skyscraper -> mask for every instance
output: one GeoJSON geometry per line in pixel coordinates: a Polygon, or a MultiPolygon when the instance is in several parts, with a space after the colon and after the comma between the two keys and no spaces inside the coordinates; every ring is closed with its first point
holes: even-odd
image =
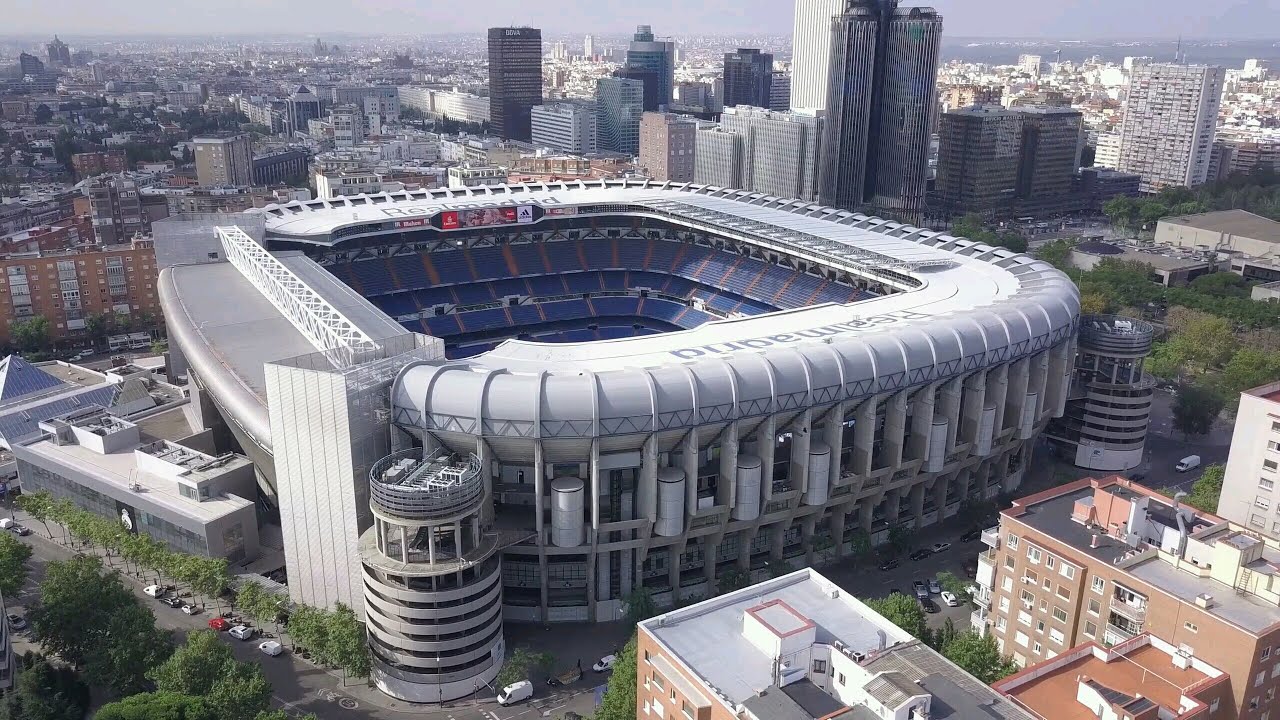
{"type": "Polygon", "coordinates": [[[598,79],[596,89],[598,149],[634,155],[639,151],[639,129],[643,108],[644,87],[640,81],[625,78],[608,77],[598,79]]]}
{"type": "Polygon", "coordinates": [[[197,179],[200,185],[205,187],[228,186],[246,186],[252,184],[252,153],[250,136],[246,134],[236,134],[222,137],[193,138],[197,179]]]}
{"type": "Polygon", "coordinates": [[[584,39],[584,57],[588,59],[593,58],[595,54],[594,41],[593,35],[587,34],[584,39]]]}
{"type": "Polygon", "coordinates": [[[54,39],[46,45],[48,65],[59,67],[69,67],[71,64],[71,56],[69,46],[61,40],[55,35],[54,39]]]}
{"type": "Polygon", "coordinates": [[[529,141],[531,137],[531,108],[542,103],[542,42],[540,29],[524,27],[500,27],[488,29],[489,84],[490,94],[490,120],[494,133],[502,138],[529,141]]]}
{"type": "Polygon", "coordinates": [[[675,59],[676,48],[674,42],[656,40],[650,25],[639,25],[627,50],[626,65],[628,69],[642,73],[652,73],[652,79],[638,78],[634,75],[625,75],[634,79],[640,79],[647,84],[655,83],[655,90],[645,93],[647,97],[655,97],[658,103],[658,107],[646,107],[645,110],[660,110],[661,106],[671,104],[673,96],[675,59]]]}
{"type": "Polygon", "coordinates": [[[695,180],[699,182],[766,193],[777,197],[813,200],[817,198],[818,174],[817,170],[822,138],[822,118],[814,113],[794,112],[776,112],[749,106],[724,108],[719,129],[698,131],[694,162],[708,174],[700,177],[695,170],[695,180]],[[726,170],[735,167],[739,169],[736,177],[727,176],[726,170]],[[702,163],[704,145],[709,153],[707,163],[702,163]],[[727,153],[740,153],[740,158],[729,160],[727,153]],[[741,139],[735,142],[723,136],[736,135],[741,139]]]}
{"type": "Polygon", "coordinates": [[[1223,67],[1159,63],[1134,65],[1120,131],[1119,170],[1139,174],[1142,179],[1140,188],[1143,193],[1155,193],[1168,186],[1191,186],[1205,183],[1208,172],[1225,74],[1223,67]]]}
{"type": "Polygon", "coordinates": [[[686,117],[666,113],[644,112],[640,123],[639,162],[650,178],[663,182],[691,182],[694,178],[696,121],[686,117]]]}
{"type": "Polygon", "coordinates": [[[774,71],[770,84],[770,90],[769,109],[777,111],[784,111],[790,108],[791,82],[791,77],[789,73],[782,71],[774,71]]]}
{"type": "Polygon", "coordinates": [[[45,71],[45,65],[38,57],[24,52],[19,54],[19,60],[20,72],[24,75],[39,75],[45,71]]]}
{"type": "Polygon", "coordinates": [[[790,107],[794,109],[806,108],[817,110],[826,110],[831,56],[832,19],[844,13],[846,0],[796,0],[793,33],[792,69],[790,107]]]}
{"type": "Polygon", "coordinates": [[[831,63],[820,195],[823,203],[849,209],[864,208],[908,221],[917,221],[924,208],[932,112],[936,105],[935,86],[943,18],[930,8],[898,8],[896,0],[851,0],[845,13],[832,21],[831,63]]]}
{"type": "Polygon", "coordinates": [[[758,49],[741,48],[734,53],[725,53],[724,58],[724,96],[723,103],[725,107],[743,105],[770,108],[772,78],[773,54],[763,53],[758,49]]]}
{"type": "Polygon", "coordinates": [[[574,154],[588,154],[597,152],[597,110],[593,103],[585,102],[559,102],[533,107],[531,114],[531,128],[532,142],[536,147],[574,154]]]}
{"type": "Polygon", "coordinates": [[[291,136],[298,132],[306,133],[308,129],[308,121],[321,118],[321,102],[319,97],[310,91],[306,85],[299,85],[295,92],[285,101],[286,109],[285,120],[286,132],[291,136]]]}

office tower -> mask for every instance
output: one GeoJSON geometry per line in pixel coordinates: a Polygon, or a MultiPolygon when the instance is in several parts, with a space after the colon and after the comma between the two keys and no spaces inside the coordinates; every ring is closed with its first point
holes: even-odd
{"type": "Polygon", "coordinates": [[[774,71],[770,83],[769,101],[767,107],[772,110],[779,111],[785,111],[790,108],[791,76],[785,71],[774,71]]]}
{"type": "Polygon", "coordinates": [[[24,52],[19,54],[19,60],[20,72],[24,75],[39,75],[45,71],[45,65],[40,59],[33,55],[24,52]]]}
{"type": "Polygon", "coordinates": [[[794,18],[790,107],[794,109],[806,108],[816,110],[827,110],[827,97],[829,86],[831,55],[832,21],[845,11],[846,0],[796,0],[794,18]]]}
{"type": "Polygon", "coordinates": [[[1120,157],[1120,134],[1116,132],[1104,132],[1097,135],[1095,153],[1093,167],[1113,168],[1119,167],[1120,157]]]}
{"type": "Polygon", "coordinates": [[[694,180],[695,148],[697,123],[692,119],[667,113],[644,112],[640,123],[639,164],[652,179],[663,182],[690,182],[694,180]]]}
{"type": "Polygon", "coordinates": [[[723,77],[724,85],[724,107],[744,105],[766,108],[770,108],[773,58],[772,54],[744,48],[724,55],[723,77]]]}
{"type": "Polygon", "coordinates": [[[653,84],[653,89],[645,93],[647,97],[656,98],[657,104],[652,107],[646,105],[645,110],[655,111],[672,103],[673,97],[676,46],[672,41],[656,41],[650,25],[639,25],[627,50],[626,65],[628,70],[639,73],[651,73],[651,76],[638,77],[634,75],[624,76],[634,79],[641,79],[648,85],[653,84]]]}
{"type": "Polygon", "coordinates": [[[666,107],[660,96],[661,89],[657,74],[654,70],[646,68],[624,66],[617,69],[612,73],[612,77],[629,79],[641,82],[643,87],[643,106],[645,111],[665,111],[666,107]]]}
{"type": "Polygon", "coordinates": [[[624,78],[606,77],[597,80],[596,93],[598,146],[599,150],[635,155],[639,149],[639,127],[643,109],[644,84],[640,81],[624,78]]]}
{"type": "Polygon", "coordinates": [[[1154,193],[1171,186],[1192,186],[1204,183],[1208,172],[1225,72],[1222,67],[1212,66],[1159,63],[1133,66],[1120,134],[1119,170],[1136,173],[1142,176],[1141,192],[1154,193]]]}
{"type": "Polygon", "coordinates": [[[501,138],[529,141],[531,137],[531,108],[542,103],[542,42],[540,29],[524,27],[500,27],[488,29],[489,88],[490,92],[490,120],[493,132],[501,138]]]}
{"type": "Polygon", "coordinates": [[[1038,77],[1041,71],[1042,57],[1038,55],[1023,54],[1018,57],[1016,65],[1021,71],[1033,76],[1038,77]]]}
{"type": "Polygon", "coordinates": [[[132,181],[122,177],[100,176],[85,183],[83,190],[90,203],[90,212],[96,241],[100,246],[128,242],[135,234],[148,232],[150,227],[149,219],[142,207],[137,185],[132,181]]]}
{"type": "Polygon", "coordinates": [[[589,60],[593,58],[595,54],[594,39],[592,35],[588,34],[584,38],[584,57],[589,60]]]}
{"type": "Polygon", "coordinates": [[[846,12],[832,21],[831,78],[828,91],[821,192],[823,203],[847,209],[862,208],[908,221],[917,221],[924,207],[932,114],[936,104],[935,86],[943,18],[929,8],[898,8],[896,0],[852,0],[846,12]]]}
{"type": "Polygon", "coordinates": [[[1048,107],[1018,108],[1022,121],[1017,197],[1022,200],[1034,203],[1048,210],[1053,200],[1067,197],[1072,192],[1075,174],[1079,168],[1083,141],[1083,117],[1081,112],[1070,108],[1048,107]]]}
{"type": "Polygon", "coordinates": [[[820,116],[803,112],[775,112],[756,107],[739,106],[724,109],[721,118],[721,129],[741,134],[743,138],[742,188],[780,197],[813,200],[817,200],[818,172],[823,123],[820,116]]]}
{"type": "Polygon", "coordinates": [[[560,103],[534,106],[531,111],[531,134],[533,146],[573,154],[584,154],[595,153],[597,148],[596,109],[594,103],[572,102],[560,103]]]}
{"type": "Polygon", "coordinates": [[[286,99],[285,104],[286,108],[285,119],[286,131],[291,137],[298,133],[307,133],[309,120],[321,118],[321,102],[319,97],[310,91],[306,85],[299,85],[295,92],[286,99]]]}
{"type": "Polygon", "coordinates": [[[335,146],[341,148],[349,148],[364,141],[366,134],[365,116],[363,108],[353,105],[342,105],[330,109],[330,121],[333,126],[334,140],[335,146]]]}
{"type": "Polygon", "coordinates": [[[727,131],[719,127],[710,127],[696,130],[695,141],[695,160],[694,183],[724,188],[738,189],[742,187],[743,145],[743,136],[736,132],[727,131]]]}
{"type": "Polygon", "coordinates": [[[198,183],[204,187],[222,186],[243,186],[252,184],[252,158],[251,137],[245,133],[222,137],[194,138],[196,170],[198,183]]]}
{"type": "Polygon", "coordinates": [[[54,39],[46,45],[48,63],[50,66],[59,67],[69,67],[71,64],[71,55],[69,47],[55,35],[54,39]]]}
{"type": "Polygon", "coordinates": [[[1012,205],[1018,174],[1022,119],[1019,112],[988,106],[967,108],[942,114],[939,120],[939,149],[935,187],[938,210],[959,216],[971,212],[987,215],[1012,205]]]}
{"type": "Polygon", "coordinates": [[[378,115],[383,122],[398,122],[400,104],[398,87],[390,85],[374,85],[372,86],[334,87],[331,92],[333,105],[354,105],[362,109],[368,115],[378,115]]]}

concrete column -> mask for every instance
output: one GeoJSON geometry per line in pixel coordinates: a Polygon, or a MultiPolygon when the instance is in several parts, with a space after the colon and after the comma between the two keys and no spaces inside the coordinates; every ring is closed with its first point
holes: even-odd
{"type": "Polygon", "coordinates": [[[460,559],[463,554],[462,533],[462,526],[461,521],[453,522],[453,530],[455,546],[455,554],[460,559]]]}
{"type": "Polygon", "coordinates": [[[911,420],[910,437],[906,460],[921,460],[926,459],[930,451],[930,436],[935,415],[936,399],[938,384],[936,383],[925,387],[916,392],[912,405],[913,411],[911,420]]]}
{"type": "Polygon", "coordinates": [[[808,487],[808,459],[811,441],[812,410],[805,410],[792,421],[790,428],[792,434],[791,441],[791,454],[789,466],[791,486],[803,493],[808,487]]]}
{"type": "Polygon", "coordinates": [[[471,522],[472,540],[473,546],[478,548],[481,543],[481,525],[479,517],[472,515],[471,522]]]}
{"type": "Polygon", "coordinates": [[[831,449],[831,458],[828,487],[834,489],[841,477],[842,473],[841,462],[843,446],[843,423],[848,403],[843,401],[835,404],[828,412],[823,430],[823,440],[831,449]]]}
{"type": "Polygon", "coordinates": [[[913,524],[918,530],[923,524],[923,509],[926,489],[924,483],[917,483],[910,487],[910,499],[913,524]]]}
{"type": "MultiPolygon", "coordinates": [[[[757,452],[761,459],[763,503],[767,504],[772,498],[772,486],[774,474],[774,462],[776,442],[776,416],[769,415],[760,425],[755,433],[757,452]]],[[[762,506],[762,514],[765,507],[762,506]]]]}
{"type": "Polygon", "coordinates": [[[778,523],[770,527],[772,534],[772,545],[770,553],[771,562],[781,561],[783,557],[784,544],[785,538],[785,532],[788,526],[782,523],[778,523]]]}
{"type": "Polygon", "coordinates": [[[886,416],[884,440],[884,449],[885,465],[889,467],[898,467],[903,461],[908,399],[908,391],[900,391],[889,398],[886,409],[886,416]]]}
{"type": "Polygon", "coordinates": [[[997,427],[1007,430],[1012,427],[1017,427],[1021,420],[1023,409],[1026,403],[1030,370],[1030,358],[1024,358],[1015,362],[1010,369],[1005,402],[1005,411],[1002,424],[997,427]]]}
{"type": "Polygon", "coordinates": [[[986,404],[995,408],[995,415],[993,424],[995,435],[999,435],[1004,427],[1005,409],[1005,403],[1009,388],[1009,365],[1005,364],[989,370],[987,374],[986,385],[986,404]]]}
{"type": "MultiPolygon", "coordinates": [[[[481,475],[484,485],[484,497],[480,510],[480,518],[487,525],[492,523],[494,518],[493,480],[492,465],[488,445],[483,438],[477,437],[475,452],[479,460],[481,475]]],[[[393,437],[397,434],[393,425],[393,437]]]]}
{"type": "Polygon", "coordinates": [[[849,507],[846,503],[832,506],[829,518],[829,528],[831,540],[835,551],[835,557],[837,560],[843,558],[845,554],[844,530],[845,520],[849,507]]]}
{"type": "Polygon", "coordinates": [[[599,451],[599,439],[592,439],[589,465],[590,487],[589,499],[591,503],[590,512],[592,531],[589,541],[593,545],[597,542],[596,537],[599,531],[600,523],[600,506],[603,487],[599,463],[600,458],[599,451]]]}
{"type": "Polygon", "coordinates": [[[407,528],[403,526],[399,528],[401,544],[401,561],[406,564],[409,562],[408,555],[407,528]]]}
{"type": "Polygon", "coordinates": [[[948,430],[946,442],[946,454],[951,454],[956,447],[960,420],[963,379],[956,377],[943,383],[939,389],[937,411],[948,424],[948,430]]]}
{"type": "Polygon", "coordinates": [[[877,503],[873,497],[868,497],[861,500],[859,507],[859,527],[870,536],[873,521],[874,509],[877,503]]]}
{"type": "Polygon", "coordinates": [[[939,514],[939,521],[943,517],[946,504],[947,490],[950,484],[950,475],[941,475],[936,479],[932,490],[934,494],[933,499],[939,514]]]}
{"type": "Polygon", "coordinates": [[[1034,417],[1038,421],[1045,407],[1047,388],[1049,356],[1049,351],[1044,351],[1032,357],[1030,361],[1030,376],[1028,386],[1028,393],[1034,392],[1037,396],[1034,417]]]}
{"type": "Polygon", "coordinates": [[[656,435],[650,435],[644,442],[642,448],[641,466],[638,478],[637,499],[637,517],[646,518],[651,522],[656,522],[657,498],[657,483],[658,461],[656,435]]]}
{"type": "Polygon", "coordinates": [[[535,441],[534,449],[535,511],[535,524],[537,532],[537,545],[539,549],[540,605],[540,620],[545,623],[549,618],[548,567],[546,552],[546,536],[544,526],[544,501],[546,486],[544,453],[541,441],[535,441]]]}
{"type": "Polygon", "coordinates": [[[750,565],[751,545],[758,531],[758,527],[748,527],[739,532],[739,553],[737,559],[737,568],[745,572],[750,570],[750,565]]]}
{"type": "Polygon", "coordinates": [[[733,422],[726,427],[721,435],[720,448],[720,468],[717,489],[717,504],[731,508],[735,507],[737,503],[736,481],[737,469],[737,460],[739,452],[738,422],[733,422]]]}
{"type": "Polygon", "coordinates": [[[705,536],[703,545],[704,565],[704,577],[708,585],[707,598],[716,595],[714,584],[715,582],[716,562],[718,550],[719,540],[712,540],[713,536],[705,536]]]}
{"type": "Polygon", "coordinates": [[[1069,379],[1072,369],[1073,357],[1069,353],[1072,343],[1064,341],[1053,348],[1050,354],[1046,393],[1046,407],[1052,409],[1054,417],[1060,417],[1064,414],[1066,398],[1069,388],[1069,379]]]}
{"type": "Polygon", "coordinates": [[[894,488],[887,491],[885,495],[886,510],[885,517],[890,527],[896,526],[899,519],[900,499],[901,488],[894,488]]]}
{"type": "Polygon", "coordinates": [[[876,428],[877,408],[882,396],[876,395],[863,401],[855,411],[854,444],[852,462],[854,472],[858,475],[865,477],[872,471],[873,455],[873,448],[876,428]]]}
{"type": "Polygon", "coordinates": [[[808,515],[801,521],[802,545],[806,552],[805,559],[805,566],[812,566],[814,563],[814,556],[813,539],[817,515],[808,515]]]}
{"type": "Polygon", "coordinates": [[[961,431],[957,440],[964,443],[974,443],[978,436],[983,411],[986,402],[987,380],[988,375],[986,371],[977,371],[964,380],[963,389],[961,431]]]}
{"type": "Polygon", "coordinates": [[[432,528],[431,532],[428,533],[428,559],[429,563],[434,564],[436,561],[436,545],[434,528],[432,528]]]}
{"type": "MultiPolygon", "coordinates": [[[[692,517],[697,511],[698,481],[698,473],[700,465],[698,433],[698,428],[689,429],[682,442],[682,469],[685,473],[686,511],[686,517],[692,517]]],[[[689,523],[685,522],[685,530],[689,528],[689,523]]]]}
{"type": "Polygon", "coordinates": [[[673,545],[668,548],[669,553],[668,568],[668,581],[671,587],[672,591],[673,602],[678,604],[680,595],[680,558],[681,554],[677,545],[673,545]]]}

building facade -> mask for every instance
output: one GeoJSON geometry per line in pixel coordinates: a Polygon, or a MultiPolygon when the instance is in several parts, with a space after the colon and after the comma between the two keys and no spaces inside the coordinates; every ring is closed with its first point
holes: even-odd
{"type": "Polygon", "coordinates": [[[306,176],[310,154],[304,150],[286,150],[256,157],[252,160],[252,184],[257,185],[273,185],[295,181],[306,176]]]}
{"type": "Polygon", "coordinates": [[[832,24],[832,45],[821,185],[822,203],[847,209],[864,208],[911,222],[924,211],[932,119],[936,104],[935,88],[943,18],[929,8],[898,8],[896,0],[855,0],[832,24]]]}
{"type": "Polygon", "coordinates": [[[1275,488],[1280,476],[1280,382],[1243,391],[1241,395],[1217,511],[1218,515],[1271,538],[1280,538],[1280,495],[1275,488]]]}
{"type": "Polygon", "coordinates": [[[331,95],[333,105],[354,105],[368,115],[376,115],[384,122],[398,122],[400,112],[400,101],[398,87],[391,85],[372,85],[368,86],[342,87],[332,87],[331,95]]]}
{"type": "Polygon", "coordinates": [[[1022,117],[1019,113],[998,107],[986,106],[978,107],[966,106],[962,109],[941,114],[939,125],[939,149],[935,190],[939,210],[954,214],[977,213],[988,217],[1011,207],[1015,198],[1021,149],[1022,117]]]}
{"type": "Polygon", "coordinates": [[[224,137],[193,139],[197,179],[200,185],[208,187],[221,186],[243,186],[252,184],[253,157],[251,139],[248,134],[237,134],[224,137]]]}
{"type": "Polygon", "coordinates": [[[695,156],[694,183],[724,188],[740,188],[743,176],[744,140],[743,135],[714,126],[695,130],[695,156]]]}
{"type": "Polygon", "coordinates": [[[736,52],[724,54],[723,71],[723,84],[724,90],[722,104],[726,108],[744,105],[770,109],[772,100],[773,54],[763,53],[758,49],[739,48],[736,52]]]}
{"type": "Polygon", "coordinates": [[[639,131],[639,164],[652,179],[664,182],[692,182],[694,178],[697,123],[692,119],[667,113],[644,112],[642,116],[639,131]]]}
{"type": "Polygon", "coordinates": [[[330,111],[330,122],[333,128],[333,143],[336,148],[350,148],[364,141],[367,134],[366,117],[362,107],[355,105],[348,104],[333,107],[330,111]]]}
{"type": "Polygon", "coordinates": [[[71,157],[73,169],[78,178],[86,178],[102,174],[122,174],[128,170],[126,154],[122,151],[103,151],[99,152],[75,153],[71,157]]]}
{"type": "Polygon", "coordinates": [[[644,86],[642,81],[624,78],[608,77],[596,81],[597,144],[598,150],[636,155],[639,151],[641,118],[644,112],[644,86]]]}
{"type": "MultiPolygon", "coordinates": [[[[776,112],[749,106],[726,108],[722,113],[719,132],[736,134],[740,136],[741,160],[733,164],[739,166],[741,174],[735,184],[726,186],[761,192],[778,197],[792,197],[811,201],[817,198],[823,124],[823,117],[803,112],[776,112]]],[[[726,168],[722,157],[716,157],[708,167],[726,168]]],[[[718,137],[708,136],[708,142],[724,146],[718,137]]],[[[710,131],[699,131],[699,137],[710,131]]]]}
{"type": "Polygon", "coordinates": [[[147,213],[143,209],[139,190],[135,182],[123,177],[103,177],[84,184],[84,192],[89,201],[94,233],[98,244],[111,245],[127,242],[137,234],[144,234],[149,231],[150,223],[147,213]]]}
{"type": "Polygon", "coordinates": [[[1117,169],[1142,175],[1142,193],[1154,193],[1171,186],[1195,186],[1205,182],[1208,174],[1225,74],[1223,67],[1164,63],[1151,63],[1133,67],[1131,73],[1123,119],[1120,129],[1120,152],[1117,169]]]}
{"type": "Polygon", "coordinates": [[[1051,659],[1084,642],[1117,647],[1145,633],[1174,646],[1185,658],[1197,658],[1229,675],[1229,689],[1210,718],[1262,718],[1280,709],[1280,676],[1272,650],[1280,639],[1280,596],[1273,587],[1268,566],[1280,558],[1280,548],[1215,516],[1201,512],[1121,477],[1079,480],[1017,500],[981,538],[990,548],[978,557],[978,609],[973,614],[974,627],[993,633],[1001,650],[1023,666],[1051,659]]]}
{"type": "Polygon", "coordinates": [[[783,71],[773,71],[770,83],[769,101],[766,107],[771,110],[778,111],[785,111],[790,109],[791,79],[790,73],[783,71]]]}
{"type": "Polygon", "coordinates": [[[531,133],[533,146],[574,154],[591,154],[597,151],[597,109],[593,103],[562,103],[534,106],[531,111],[531,133]]]}
{"type": "Polygon", "coordinates": [[[291,136],[307,133],[310,120],[322,118],[322,105],[321,98],[315,94],[305,85],[300,85],[285,101],[285,132],[291,136]]]}
{"type": "Polygon", "coordinates": [[[488,62],[490,101],[490,122],[494,133],[501,138],[527,141],[531,140],[531,111],[534,106],[541,105],[543,100],[542,57],[542,38],[540,29],[525,27],[501,27],[488,29],[488,62]]]}
{"type": "Polygon", "coordinates": [[[638,79],[645,83],[645,98],[649,100],[643,109],[649,111],[659,111],[673,102],[674,77],[676,46],[675,42],[656,40],[650,25],[639,25],[626,52],[626,70],[641,74],[623,76],[638,79]]]}
{"type": "Polygon", "coordinates": [[[792,41],[792,63],[790,105],[792,109],[824,110],[828,108],[827,99],[832,58],[832,24],[834,19],[844,13],[847,4],[845,0],[796,0],[792,41]]]}

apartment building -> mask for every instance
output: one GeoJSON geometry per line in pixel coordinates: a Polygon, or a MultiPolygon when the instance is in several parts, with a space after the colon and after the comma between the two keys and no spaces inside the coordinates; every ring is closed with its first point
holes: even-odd
{"type": "Polygon", "coordinates": [[[253,154],[250,136],[245,133],[221,137],[193,138],[197,179],[201,186],[237,186],[250,185],[252,181],[253,154]]]}
{"type": "Polygon", "coordinates": [[[692,118],[665,113],[645,112],[641,117],[639,147],[639,164],[656,181],[688,182],[694,179],[695,140],[697,124],[692,118]]]}
{"type": "Polygon", "coordinates": [[[157,271],[153,243],[150,239],[136,239],[128,244],[15,254],[0,257],[0,342],[7,342],[13,322],[37,316],[49,319],[51,339],[57,341],[86,335],[86,317],[98,314],[136,315],[145,314],[153,318],[161,317],[156,286],[157,271]]]}
{"type": "Polygon", "coordinates": [[[886,718],[906,720],[988,718],[992,720],[1029,720],[1031,716],[813,570],[807,568],[652,618],[637,625],[637,717],[694,720],[792,720],[886,718]]]}
{"type": "Polygon", "coordinates": [[[142,206],[142,197],[135,182],[124,177],[115,176],[95,179],[85,184],[83,190],[89,201],[92,224],[97,241],[102,244],[113,244],[127,241],[136,234],[149,232],[150,218],[142,206]]]}
{"type": "Polygon", "coordinates": [[[1201,512],[1114,475],[1103,479],[1087,478],[1023,498],[1002,513],[999,526],[982,533],[989,549],[978,558],[978,608],[973,615],[974,628],[993,633],[1001,649],[1021,665],[1032,665],[1058,657],[1080,643],[1094,642],[1115,647],[1145,633],[1177,647],[1180,656],[1205,662],[1229,675],[1230,696],[1209,718],[1269,718],[1280,713],[1280,547],[1211,514],[1201,512]]]}
{"type": "Polygon", "coordinates": [[[1280,492],[1275,488],[1280,479],[1280,383],[1273,383],[1242,392],[1217,511],[1220,516],[1273,538],[1280,538],[1280,492]]]}

